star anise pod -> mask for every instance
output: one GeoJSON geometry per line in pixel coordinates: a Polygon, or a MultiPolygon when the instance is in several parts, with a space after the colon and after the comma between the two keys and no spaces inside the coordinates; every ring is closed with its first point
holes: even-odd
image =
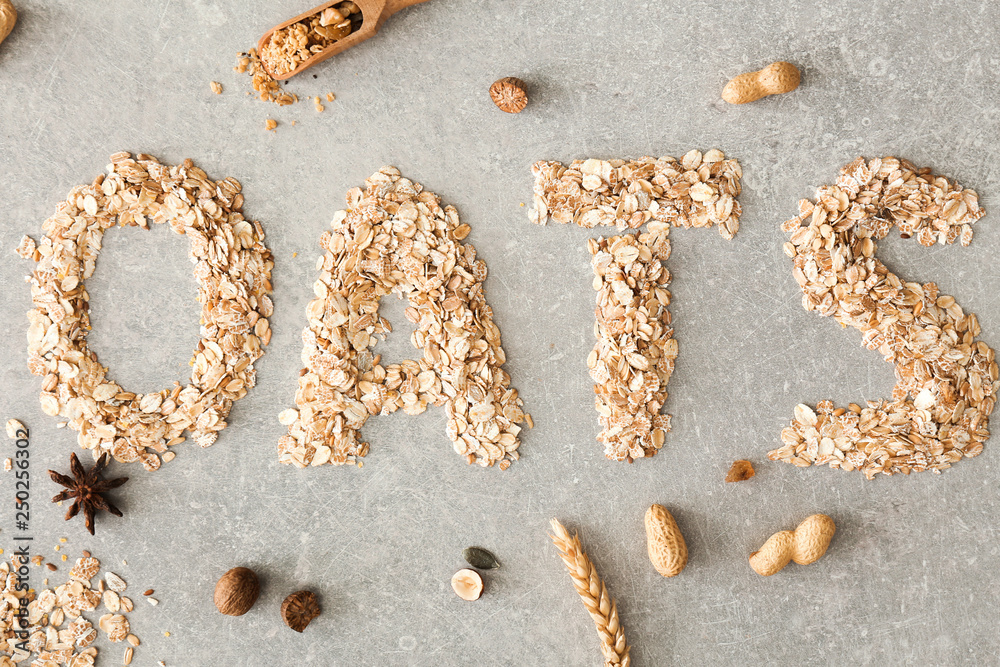
{"type": "Polygon", "coordinates": [[[109,462],[107,453],[102,454],[90,471],[85,471],[76,454],[72,452],[70,463],[72,478],[52,470],[48,471],[52,480],[67,488],[53,497],[52,502],[56,503],[73,498],[74,500],[64,519],[70,520],[82,509],[85,520],[85,525],[90,534],[94,535],[94,516],[98,510],[105,510],[118,517],[123,517],[122,512],[102,495],[108,491],[118,487],[128,481],[127,477],[108,480],[101,479],[101,474],[109,462]]]}

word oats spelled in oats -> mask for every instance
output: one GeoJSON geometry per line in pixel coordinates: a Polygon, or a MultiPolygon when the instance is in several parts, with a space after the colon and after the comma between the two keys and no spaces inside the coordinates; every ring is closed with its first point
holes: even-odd
{"type": "Polygon", "coordinates": [[[107,173],[89,185],[76,186],[43,224],[45,235],[35,250],[22,240],[23,255],[37,258],[38,264],[30,279],[34,309],[28,312],[28,365],[31,372],[44,378],[40,398],[42,410],[50,416],[63,416],[78,434],[79,443],[97,459],[105,451],[121,462],[140,462],[148,470],[155,470],[175,456],[168,448],[183,442],[186,429],[201,447],[213,445],[235,400],[243,397],[256,380],[253,362],[260,358],[271,334],[267,318],[272,313],[270,274],[273,263],[260,223],[245,220],[240,212],[243,202],[240,183],[232,178],[214,181],[188,160],[177,166],[164,165],[149,155],[113,154],[107,173]],[[191,383],[142,395],[126,391],[112,380],[86,343],[90,328],[89,299],[84,283],[94,271],[105,231],[116,225],[147,228],[149,223],[168,223],[173,231],[188,238],[202,312],[201,339],[193,355],[191,383]]]}
{"type": "Polygon", "coordinates": [[[410,415],[421,414],[428,405],[444,406],[448,417],[447,432],[456,452],[470,463],[506,469],[518,456],[520,424],[531,420],[501,366],[507,360],[482,287],[488,270],[472,245],[461,243],[471,231],[452,206],[441,207],[439,197],[400,175],[394,167],[385,167],[366,180],[366,191],[356,187],[347,193],[347,210],[339,211],[319,241],[326,254],[318,260],[319,278],[314,285],[315,298],[307,307],[308,326],[303,331],[302,369],[295,398],[296,408],[283,411],[278,418],[289,430],[279,441],[279,461],[298,466],[359,464],[370,446],[358,440],[358,431],[370,416],[390,414],[400,408],[410,415]],[[421,359],[383,366],[374,350],[378,339],[391,331],[391,324],[378,314],[380,300],[392,291],[408,297],[407,319],[417,326],[410,341],[424,353],[421,359]]]}
{"type": "Polygon", "coordinates": [[[529,218],[538,225],[550,219],[587,228],[606,226],[635,230],[646,224],[646,231],[589,240],[597,299],[596,344],[587,361],[595,387],[595,403],[602,431],[598,437],[609,460],[629,460],[656,455],[670,429],[670,415],[660,414],[679,349],[671,328],[669,273],[660,263],[670,257],[669,227],[717,227],[723,238],[732,239],[738,230],[741,208],[735,197],[740,194],[742,170],[739,164],[715,148],[704,154],[693,149],[679,161],[671,157],[574,161],[567,167],[558,162],[538,162],[531,168],[535,177],[534,206],[529,218]]]}
{"type": "Polygon", "coordinates": [[[877,242],[896,226],[905,239],[915,235],[922,246],[972,242],[972,224],[984,215],[975,192],[903,160],[887,157],[866,162],[860,157],[842,169],[836,184],[819,188],[816,202],[800,201],[799,215],[781,226],[790,237],[783,250],[794,260],[794,275],[803,292],[803,307],[862,331],[863,344],[894,364],[897,381],[890,399],[836,409],[831,401],[822,401],[815,407],[797,405],[793,422],[781,432],[782,447],[769,453],[769,457],[805,468],[813,464],[863,472],[869,480],[879,473],[887,475],[932,470],[937,473],[963,458],[979,455],[989,434],[988,423],[1000,385],[994,350],[976,339],[981,330],[975,314],[966,314],[953,297],[941,294],[934,283],[906,282],[892,272],[875,256],[877,242]]]}

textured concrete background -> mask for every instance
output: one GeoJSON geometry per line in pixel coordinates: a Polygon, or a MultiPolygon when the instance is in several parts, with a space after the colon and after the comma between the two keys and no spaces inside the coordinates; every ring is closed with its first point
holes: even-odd
{"type": "MultiPolygon", "coordinates": [[[[338,94],[321,115],[308,102],[281,109],[245,96],[250,81],[232,70],[236,53],[251,46],[265,29],[307,7],[293,0],[154,0],[95,3],[17,0],[22,20],[0,50],[0,334],[8,352],[0,363],[0,417],[17,416],[32,428],[36,542],[45,554],[64,535],[73,553],[88,547],[140,590],[155,587],[160,606],[139,605],[131,620],[143,642],[134,664],[201,665],[595,665],[600,663],[595,632],[545,532],[552,515],[578,530],[619,604],[636,665],[980,665],[1000,662],[996,444],[943,474],[865,480],[857,473],[795,468],[765,459],[796,404],[830,398],[840,403],[887,396],[893,369],[859,345],[860,335],[803,310],[778,225],[854,156],[899,155],[958,179],[979,192],[988,211],[971,247],[924,247],[892,238],[880,250],[890,267],[909,280],[933,280],[980,319],[987,344],[1000,345],[999,212],[998,5],[960,0],[941,2],[641,2],[432,0],[398,15],[374,38],[288,85],[300,95],[338,94]],[[24,367],[29,264],[10,252],[23,233],[34,235],[72,185],[91,181],[118,150],[152,153],[170,164],[190,157],[214,178],[237,177],[244,185],[247,215],[261,221],[275,255],[273,341],[259,365],[258,385],[232,412],[230,425],[211,449],[182,446],[175,461],[156,473],[116,464],[133,479],[118,495],[125,519],[99,518],[96,539],[44,501],[56,487],[43,477],[46,467],[64,468],[76,439],[38,409],[39,380],[24,367]],[[523,435],[522,459],[505,472],[468,467],[451,451],[442,410],[372,419],[363,433],[372,446],[364,468],[296,470],[276,461],[277,412],[291,405],[320,234],[347,191],[385,163],[456,204],[491,272],[486,286],[509,360],[507,367],[537,426],[523,435]],[[666,407],[675,423],[662,454],[633,465],[609,462],[601,455],[585,357],[592,346],[593,304],[586,229],[530,226],[531,162],[683,153],[718,146],[744,167],[743,228],[731,243],[704,229],[674,233],[672,310],[681,351],[666,407]],[[818,510],[834,516],[839,530],[824,560],[765,579],[751,572],[745,558],[771,534],[818,510]],[[659,577],[647,561],[641,515],[653,501],[673,509],[690,547],[690,564],[676,580],[659,577]],[[729,76],[787,58],[804,71],[799,91],[743,107],[727,107],[718,96],[729,76]],[[222,617],[210,602],[216,577],[237,563],[255,567],[263,579],[262,599],[244,618],[222,617]],[[487,575],[488,594],[472,605],[456,598],[447,584],[464,546],[492,548],[504,567],[487,575]],[[281,625],[278,602],[300,586],[320,592],[325,613],[300,636],[281,625]],[[531,83],[531,105],[517,117],[498,112],[486,94],[490,82],[509,74],[531,83]],[[736,486],[721,481],[732,460],[743,456],[757,464],[757,478],[736,486]],[[262,129],[268,116],[282,123],[275,134],[262,129]]],[[[123,386],[138,393],[186,381],[199,315],[185,242],[169,231],[111,230],[92,281],[93,348],[123,386]]],[[[400,305],[389,299],[389,314],[400,332],[384,344],[389,358],[410,355],[400,305]]],[[[12,546],[13,508],[0,509],[3,547],[12,546]]],[[[116,646],[99,664],[116,665],[124,647],[116,646]]],[[[0,474],[0,487],[13,494],[13,476],[0,474]]]]}

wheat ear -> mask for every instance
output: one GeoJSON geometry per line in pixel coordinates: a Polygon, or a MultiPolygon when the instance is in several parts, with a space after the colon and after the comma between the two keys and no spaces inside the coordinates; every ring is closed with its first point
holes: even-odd
{"type": "Polygon", "coordinates": [[[550,536],[559,551],[562,559],[573,580],[575,588],[595,623],[601,642],[601,649],[605,659],[605,667],[630,667],[629,647],[617,611],[616,603],[609,595],[605,585],[592,562],[583,550],[578,535],[571,536],[566,529],[557,519],[553,518],[550,523],[553,532],[550,536]]]}

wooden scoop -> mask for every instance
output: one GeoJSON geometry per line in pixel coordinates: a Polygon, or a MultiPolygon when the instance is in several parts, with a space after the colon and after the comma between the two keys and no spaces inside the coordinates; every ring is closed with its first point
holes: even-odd
{"type": "MultiPolygon", "coordinates": [[[[262,64],[267,72],[275,79],[286,80],[327,59],[373,36],[388,18],[403,8],[420,3],[427,0],[352,0],[361,11],[363,20],[362,25],[346,37],[334,42],[327,48],[301,63],[296,69],[277,76],[262,64]]],[[[258,44],[258,55],[262,52],[274,32],[321,12],[326,9],[340,4],[344,0],[335,0],[325,3],[282,23],[267,31],[261,38],[258,44]]]]}

